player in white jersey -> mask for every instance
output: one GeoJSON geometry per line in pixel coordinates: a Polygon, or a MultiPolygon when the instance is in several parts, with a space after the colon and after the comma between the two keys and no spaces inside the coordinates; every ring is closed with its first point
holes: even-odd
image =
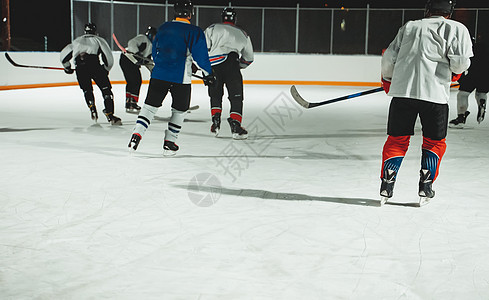
{"type": "Polygon", "coordinates": [[[425,19],[410,21],[400,28],[397,35],[383,55],[381,65],[384,87],[389,96],[393,97],[390,105],[387,129],[388,137],[383,149],[380,195],[383,203],[392,196],[394,183],[401,164],[409,145],[410,136],[414,134],[414,127],[418,114],[421,119],[423,138],[420,176],[418,193],[421,205],[434,196],[432,185],[438,174],[439,165],[446,148],[445,138],[447,133],[448,113],[448,104],[452,74],[459,74],[467,70],[470,64],[470,58],[473,54],[470,34],[463,24],[450,19],[455,5],[455,0],[428,0],[425,12],[425,19]]]}
{"type": "Polygon", "coordinates": [[[142,82],[142,78],[140,68],[143,65],[147,66],[150,71],[152,69],[154,64],[151,58],[152,52],[152,43],[157,32],[156,28],[149,26],[144,34],[140,34],[129,40],[126,53],[120,56],[120,60],[119,63],[124,75],[126,82],[126,105],[125,103],[126,112],[137,113],[141,108],[137,105],[142,82]]]}
{"type": "Polygon", "coordinates": [[[216,136],[219,132],[220,128],[222,109],[222,98],[224,94],[224,84],[226,86],[230,103],[230,115],[228,119],[234,139],[246,139],[248,132],[241,126],[243,110],[243,81],[240,69],[246,68],[253,62],[254,56],[251,40],[244,30],[236,26],[236,13],[232,7],[226,7],[222,13],[222,23],[214,24],[208,27],[205,31],[206,40],[209,51],[209,57],[216,80],[214,85],[209,86],[209,93],[211,105],[211,109],[212,121],[211,130],[216,136]]]}
{"type": "Polygon", "coordinates": [[[103,96],[105,109],[103,111],[108,121],[113,125],[122,125],[121,119],[114,115],[114,103],[111,84],[108,77],[108,73],[111,69],[114,62],[112,53],[109,46],[105,40],[98,36],[96,25],[92,23],[87,23],[84,30],[85,34],[75,39],[72,43],[67,45],[60,53],[60,59],[65,69],[66,73],[71,74],[75,71],[79,85],[83,91],[86,103],[90,110],[92,120],[97,121],[98,117],[93,91],[92,78],[101,90],[103,96]],[[75,70],[71,68],[71,60],[73,57],[75,65],[75,70]],[[102,66],[100,63],[99,54],[102,60],[102,66]]]}

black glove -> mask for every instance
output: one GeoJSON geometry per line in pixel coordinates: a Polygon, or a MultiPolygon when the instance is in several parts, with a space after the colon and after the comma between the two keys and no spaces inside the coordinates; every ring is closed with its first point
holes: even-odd
{"type": "Polygon", "coordinates": [[[67,74],[72,74],[74,73],[74,69],[71,68],[71,66],[69,67],[64,67],[64,72],[67,74]]]}
{"type": "Polygon", "coordinates": [[[215,81],[216,81],[216,77],[212,74],[208,74],[210,75],[204,76],[202,80],[203,80],[205,86],[210,86],[214,85],[215,81]]]}
{"type": "Polygon", "coordinates": [[[191,67],[192,69],[192,74],[195,74],[198,70],[198,68],[193,62],[191,67]]]}

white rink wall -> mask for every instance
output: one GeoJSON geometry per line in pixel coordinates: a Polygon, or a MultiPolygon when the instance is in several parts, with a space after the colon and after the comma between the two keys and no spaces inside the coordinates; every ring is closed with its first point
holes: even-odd
{"type": "MultiPolygon", "coordinates": [[[[306,81],[351,82],[379,82],[380,74],[380,56],[346,55],[319,55],[297,54],[255,54],[255,61],[251,66],[243,71],[244,80],[281,81],[306,81]]],[[[0,61],[0,86],[77,82],[75,75],[67,75],[63,71],[14,67],[5,58],[5,52],[1,52],[0,61]]],[[[9,52],[9,54],[16,63],[26,65],[61,67],[59,60],[59,52],[9,52]]],[[[109,76],[112,81],[124,81],[123,75],[118,62],[121,52],[114,52],[114,58],[115,62],[109,76]]],[[[149,79],[149,71],[143,70],[143,80],[149,79]]]]}

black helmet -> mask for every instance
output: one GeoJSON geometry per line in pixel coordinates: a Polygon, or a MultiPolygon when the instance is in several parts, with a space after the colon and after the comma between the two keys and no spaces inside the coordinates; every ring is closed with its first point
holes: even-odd
{"type": "Polygon", "coordinates": [[[174,5],[174,13],[175,17],[184,17],[182,18],[191,17],[193,14],[193,5],[191,1],[189,0],[176,0],[175,4],[174,5]]]}
{"type": "Polygon", "coordinates": [[[433,15],[434,14],[446,15],[451,16],[453,12],[454,8],[456,4],[456,0],[428,0],[425,7],[425,16],[429,15],[429,14],[433,15]]]}
{"type": "Polygon", "coordinates": [[[147,30],[146,30],[145,34],[152,42],[157,32],[156,28],[152,27],[153,26],[148,26],[147,30]]]}
{"type": "Polygon", "coordinates": [[[225,7],[221,15],[222,19],[222,22],[230,22],[234,24],[236,23],[236,13],[232,7],[225,7]]]}
{"type": "Polygon", "coordinates": [[[97,26],[93,23],[88,23],[86,24],[85,25],[84,30],[85,34],[94,34],[94,36],[97,32],[97,26]]]}

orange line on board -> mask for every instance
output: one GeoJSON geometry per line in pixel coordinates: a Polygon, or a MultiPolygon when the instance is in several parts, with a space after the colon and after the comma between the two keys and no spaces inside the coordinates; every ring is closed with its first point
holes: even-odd
{"type": "MultiPolygon", "coordinates": [[[[359,82],[327,81],[308,81],[286,80],[244,80],[244,84],[265,85],[308,85],[331,86],[380,86],[380,83],[376,82],[359,82]]],[[[61,83],[52,83],[34,84],[16,85],[12,85],[0,86],[0,90],[28,89],[33,88],[57,87],[68,86],[75,86],[79,84],[76,82],[65,82],[61,83]]],[[[126,84],[126,81],[111,81],[111,84],[126,84]]],[[[203,84],[202,80],[192,80],[192,84],[203,84]]],[[[143,80],[143,84],[148,84],[150,80],[143,80]]]]}

